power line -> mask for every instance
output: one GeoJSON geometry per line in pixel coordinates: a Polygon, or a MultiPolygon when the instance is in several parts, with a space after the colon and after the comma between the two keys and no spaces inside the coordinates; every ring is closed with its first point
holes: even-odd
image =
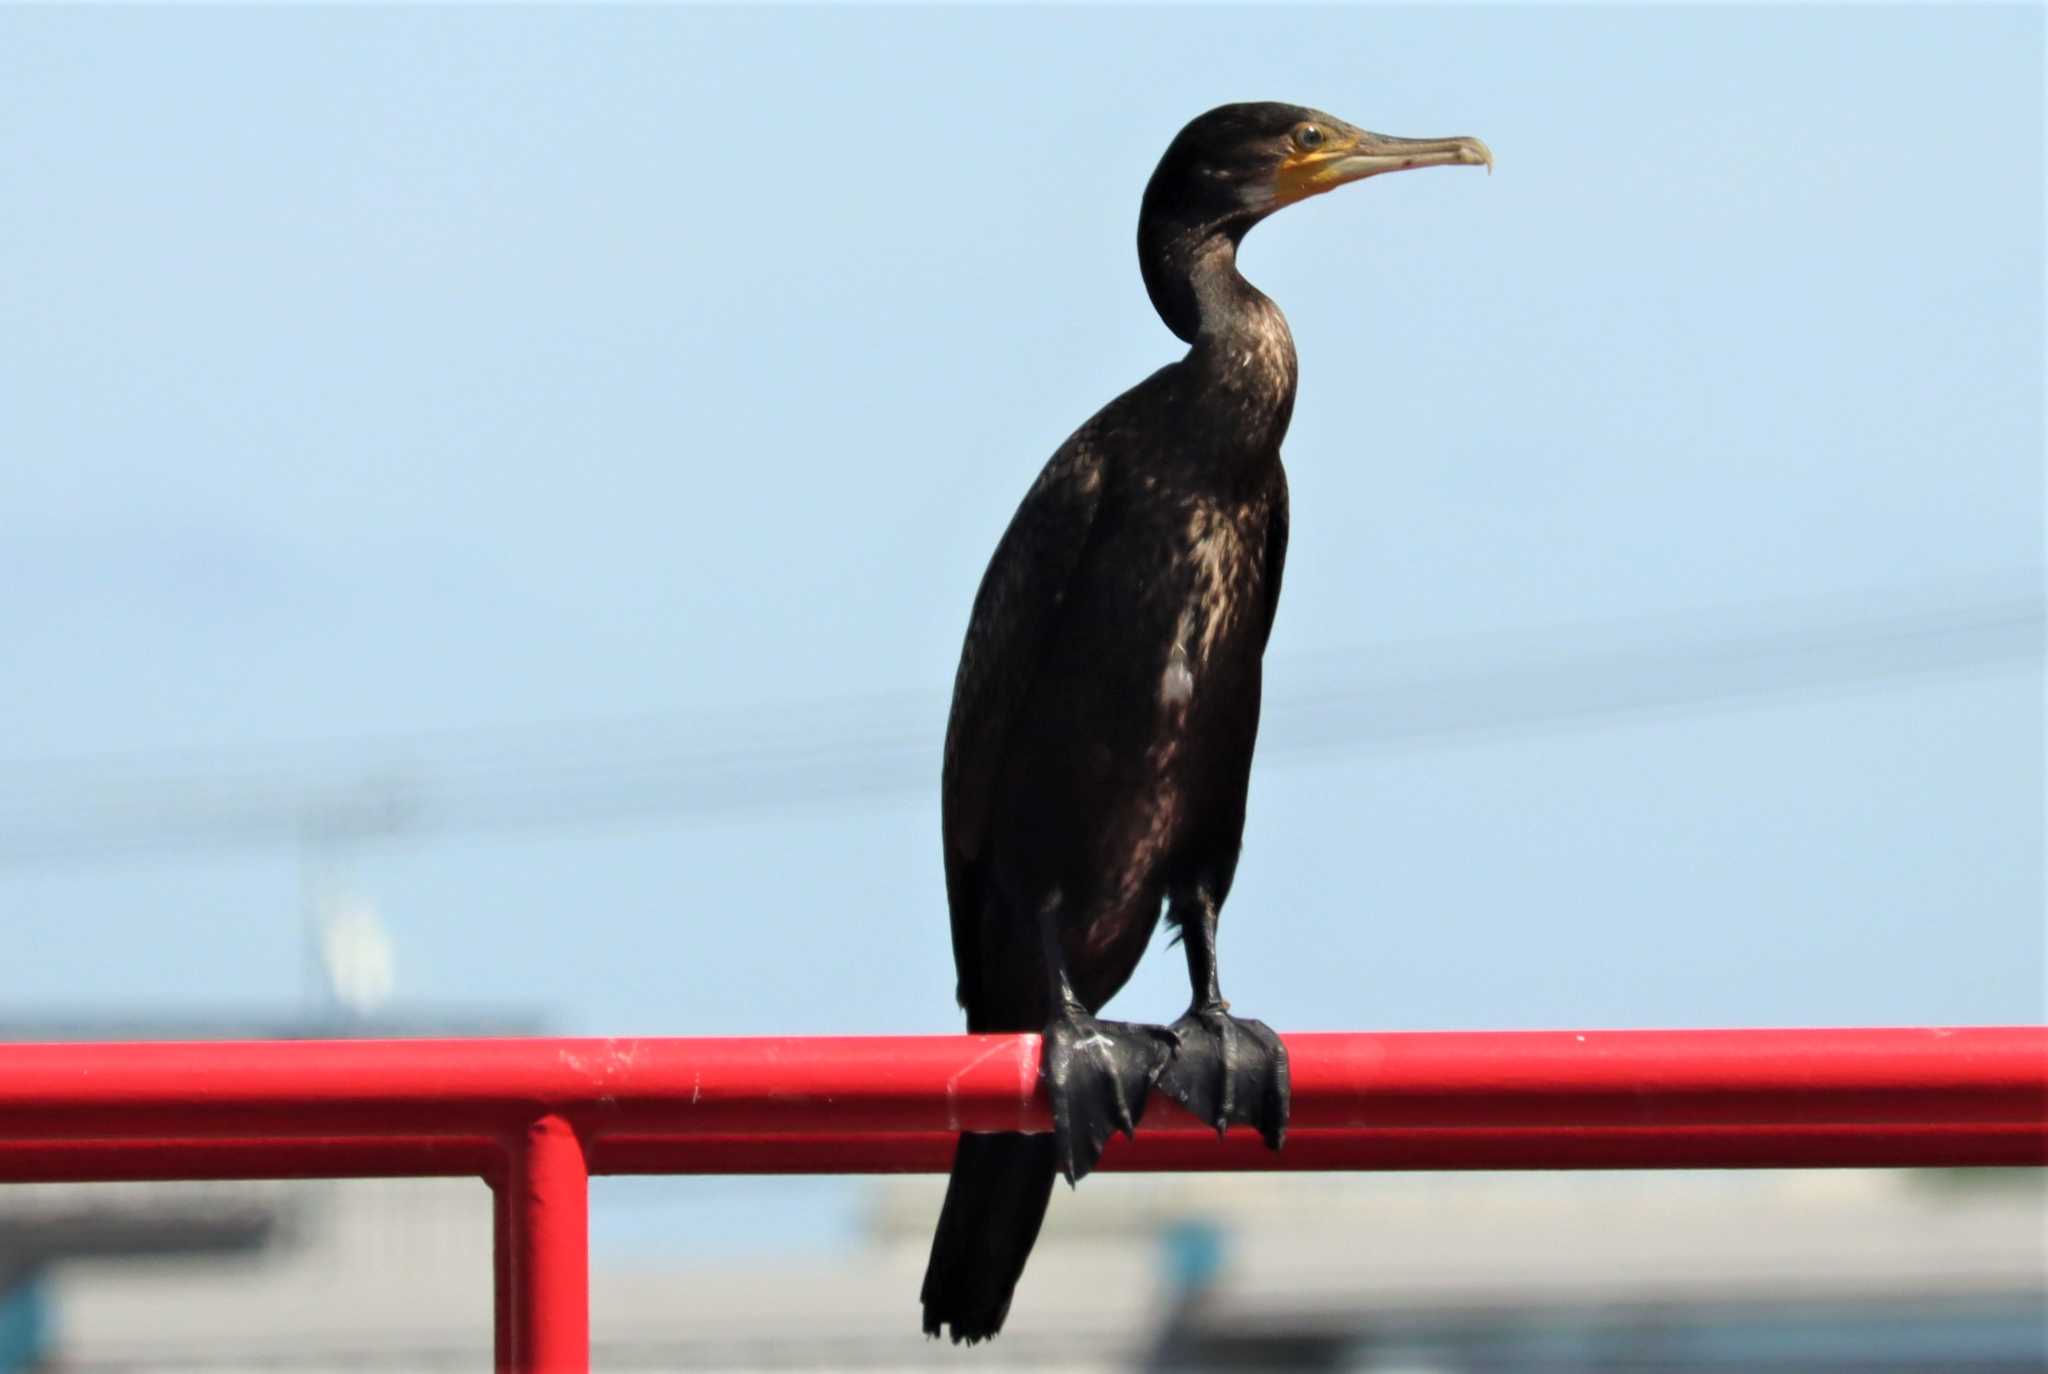
{"type": "MultiPolygon", "coordinates": [[[[180,752],[0,765],[0,865],[21,866],[169,851],[336,843],[397,836],[556,827],[660,815],[689,820],[935,792],[947,697],[929,690],[701,713],[338,741],[235,757],[180,752]]],[[[2040,665],[2045,641],[2041,577],[2032,571],[1994,579],[1464,638],[1290,658],[1271,665],[1260,761],[1279,765],[1882,687],[1927,678],[2040,665]]]]}

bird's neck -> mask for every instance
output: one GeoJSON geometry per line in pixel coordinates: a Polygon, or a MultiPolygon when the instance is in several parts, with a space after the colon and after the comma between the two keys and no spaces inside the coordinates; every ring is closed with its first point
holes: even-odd
{"type": "Polygon", "coordinates": [[[1141,242],[1141,262],[1147,289],[1160,316],[1174,333],[1193,347],[1194,353],[1241,359],[1248,352],[1274,370],[1285,373],[1290,390],[1295,369],[1295,358],[1291,334],[1278,307],[1240,274],[1235,259],[1241,231],[1207,226],[1196,229],[1167,229],[1141,242]]]}
{"type": "Polygon", "coordinates": [[[1297,378],[1297,361],[1291,333],[1278,307],[1244,278],[1235,265],[1239,232],[1213,228],[1205,232],[1164,233],[1140,242],[1147,289],[1163,320],[1191,346],[1185,364],[1204,380],[1199,393],[1228,406],[1231,431],[1263,451],[1276,451],[1291,418],[1297,378]]]}

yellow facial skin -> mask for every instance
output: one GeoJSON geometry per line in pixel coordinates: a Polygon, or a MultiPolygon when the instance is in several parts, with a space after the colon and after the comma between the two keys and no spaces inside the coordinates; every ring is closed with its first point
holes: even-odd
{"type": "Polygon", "coordinates": [[[1491,171],[1493,158],[1486,144],[1477,138],[1407,139],[1371,133],[1332,120],[1296,128],[1288,153],[1274,174],[1275,203],[1282,207],[1355,181],[1388,172],[1433,166],[1484,165],[1491,171]],[[1315,140],[1308,128],[1322,136],[1314,146],[1302,146],[1315,140]]]}

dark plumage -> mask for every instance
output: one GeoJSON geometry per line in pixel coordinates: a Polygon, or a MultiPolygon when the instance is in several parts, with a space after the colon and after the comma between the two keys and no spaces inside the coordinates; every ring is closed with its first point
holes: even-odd
{"type": "Polygon", "coordinates": [[[1132,1130],[1154,1082],[1208,1122],[1253,1124],[1278,1149],[1288,1114],[1286,1052],[1266,1026],[1229,1016],[1215,973],[1215,924],[1236,869],[1260,706],[1261,664],[1281,586],[1288,534],[1287,482],[1279,459],[1297,388],[1295,348],[1281,311],[1236,271],[1235,248],[1252,225],[1283,205],[1384,170],[1491,160],[1477,140],[1388,140],[1303,107],[1263,103],[1222,106],[1192,121],[1171,143],[1145,191],[1137,239],[1145,282],[1156,310],[1190,350],[1101,409],[1053,454],[1000,540],[975,600],[954,690],[942,789],[945,866],[960,999],[971,1031],[1045,1031],[1044,1071],[1056,1121],[1053,1135],[962,1136],[923,1289],[925,1331],[971,1342],[997,1333],[1043,1217],[1056,1169],[1075,1181],[1093,1166],[1112,1129],[1132,1130]],[[1127,1026],[1093,1017],[1134,971],[1165,906],[1185,941],[1194,1004],[1172,1028],[1127,1026]]]}

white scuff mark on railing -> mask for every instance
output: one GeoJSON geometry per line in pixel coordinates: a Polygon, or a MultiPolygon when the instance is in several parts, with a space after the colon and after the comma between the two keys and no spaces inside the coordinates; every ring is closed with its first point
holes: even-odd
{"type": "Polygon", "coordinates": [[[1011,1049],[1011,1044],[999,1043],[979,1055],[948,1078],[945,1085],[945,1094],[948,1129],[956,1131],[960,1130],[957,1103],[958,1090],[961,1080],[967,1075],[990,1059],[1011,1049]]]}

